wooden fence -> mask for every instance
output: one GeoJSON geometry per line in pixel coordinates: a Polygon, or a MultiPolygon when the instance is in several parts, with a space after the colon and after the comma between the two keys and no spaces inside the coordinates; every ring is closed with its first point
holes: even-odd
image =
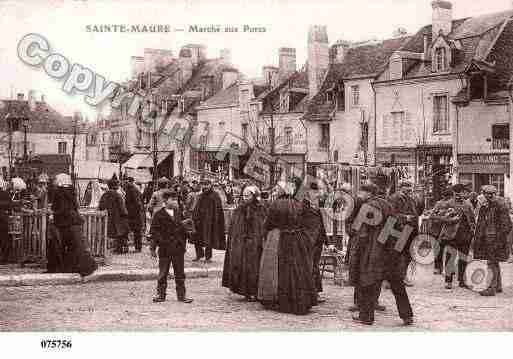
{"type": "MultiPolygon", "coordinates": [[[[13,263],[36,262],[45,261],[48,235],[49,220],[51,211],[47,210],[37,210],[33,211],[20,212],[15,214],[16,219],[14,224],[11,229],[11,245],[8,257],[8,261],[13,263]]],[[[105,257],[107,253],[107,212],[87,209],[81,209],[80,213],[83,217],[84,221],[83,228],[84,239],[90,250],[92,255],[96,257],[105,257]]]]}

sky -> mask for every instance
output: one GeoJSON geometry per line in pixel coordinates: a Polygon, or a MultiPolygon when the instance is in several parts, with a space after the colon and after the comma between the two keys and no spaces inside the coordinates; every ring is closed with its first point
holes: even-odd
{"type": "MultiPolygon", "coordinates": [[[[352,41],[389,38],[397,28],[401,27],[414,34],[420,27],[431,23],[431,0],[250,0],[123,0],[26,0],[22,1],[0,0],[0,32],[2,36],[0,43],[0,98],[7,98],[14,94],[32,89],[39,95],[44,94],[47,102],[65,115],[79,110],[91,119],[96,115],[96,109],[86,104],[82,94],[68,95],[62,91],[62,82],[50,78],[42,68],[32,68],[19,61],[16,52],[18,43],[25,34],[32,33],[42,34],[49,41],[52,52],[63,54],[70,62],[86,66],[111,81],[123,81],[130,76],[130,56],[142,56],[145,48],[171,49],[177,57],[181,45],[189,43],[206,44],[208,57],[219,57],[220,48],[231,48],[233,64],[248,77],[259,77],[263,65],[278,65],[278,47],[296,47],[298,69],[306,60],[307,36],[309,25],[326,25],[330,44],[340,39],[352,41]],[[86,26],[104,24],[157,24],[168,25],[172,28],[184,28],[185,32],[153,33],[96,33],[86,31],[86,26]],[[265,27],[266,32],[210,33],[194,33],[188,31],[190,25],[207,26],[211,25],[238,26],[265,27]]],[[[513,0],[453,0],[453,19],[512,9],[513,0]]]]}

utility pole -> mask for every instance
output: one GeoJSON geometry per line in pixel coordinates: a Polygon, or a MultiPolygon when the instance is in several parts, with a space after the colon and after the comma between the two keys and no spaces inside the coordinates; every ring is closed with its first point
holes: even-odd
{"type": "Polygon", "coordinates": [[[71,176],[72,180],[73,188],[76,189],[76,185],[75,164],[75,158],[76,146],[77,130],[79,113],[75,112],[74,116],[73,131],[72,147],[71,170],[71,176]]]}

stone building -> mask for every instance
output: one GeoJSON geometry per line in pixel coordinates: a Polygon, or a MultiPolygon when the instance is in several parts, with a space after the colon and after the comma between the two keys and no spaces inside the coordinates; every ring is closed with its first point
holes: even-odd
{"type": "Polygon", "coordinates": [[[210,59],[206,57],[206,46],[191,43],[182,47],[177,58],[173,58],[169,51],[145,51],[144,62],[144,71],[141,71],[143,60],[134,58],[132,62],[135,67],[132,72],[138,75],[124,85],[130,91],[145,91],[152,89],[153,94],[151,103],[142,103],[142,107],[135,117],[129,114],[130,102],[121,102],[108,117],[110,129],[110,142],[109,151],[112,159],[114,153],[122,153],[124,157],[132,156],[123,166],[129,171],[139,168],[153,168],[153,156],[151,152],[153,148],[154,133],[158,133],[157,137],[158,157],[158,176],[172,177],[181,174],[188,168],[192,154],[188,150],[188,146],[182,146],[180,141],[176,141],[176,127],[182,134],[190,125],[195,129],[197,125],[195,107],[221,90],[232,79],[238,77],[238,71],[231,66],[231,55],[229,49],[223,49],[218,58],[210,59]]]}
{"type": "Polygon", "coordinates": [[[511,109],[508,84],[513,72],[513,25],[511,21],[513,10],[461,19],[452,19],[452,3],[439,0],[432,2],[432,24],[424,27],[413,36],[397,51],[393,53],[385,69],[377,78],[374,84],[376,95],[376,116],[373,122],[376,129],[376,163],[390,163],[406,165],[417,184],[426,189],[428,196],[435,200],[439,198],[441,190],[449,181],[471,181],[474,190],[478,190],[482,185],[490,183],[497,185],[501,195],[511,191],[509,148],[511,109]]]}
{"type": "MultiPolygon", "coordinates": [[[[16,99],[6,99],[1,102],[0,111],[0,166],[4,175],[7,171],[9,166],[9,144],[11,144],[12,152],[12,163],[23,161],[26,143],[27,153],[26,160],[30,167],[34,167],[40,172],[46,169],[50,171],[49,175],[54,175],[55,161],[63,163],[64,167],[58,166],[60,171],[64,170],[68,171],[73,147],[74,119],[70,116],[63,116],[46,102],[44,96],[37,100],[33,91],[29,91],[27,98],[23,93],[19,93],[16,99]]],[[[84,160],[86,156],[86,135],[79,123],[75,146],[75,160],[84,160]]]]}
{"type": "Polygon", "coordinates": [[[318,92],[314,94],[308,106],[305,116],[308,128],[309,148],[308,154],[309,174],[316,176],[319,169],[330,162],[347,166],[347,171],[344,175],[344,181],[352,182],[351,166],[361,166],[374,164],[374,157],[370,147],[373,141],[373,130],[370,125],[374,117],[374,92],[372,83],[379,72],[387,62],[392,53],[408,41],[409,37],[405,36],[387,40],[358,43],[351,43],[347,41],[337,41],[330,49],[330,64],[318,92]]]}

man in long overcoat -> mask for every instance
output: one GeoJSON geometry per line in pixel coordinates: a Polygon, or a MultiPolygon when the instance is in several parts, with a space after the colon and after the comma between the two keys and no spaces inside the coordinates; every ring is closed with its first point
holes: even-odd
{"type": "Polygon", "coordinates": [[[134,182],[134,178],[130,177],[129,176],[125,190],[126,194],[126,207],[128,214],[129,227],[132,232],[134,236],[134,243],[136,252],[141,252],[142,248],[142,233],[145,221],[145,214],[143,202],[142,195],[140,191],[137,187],[134,182]]]}
{"type": "Polygon", "coordinates": [[[465,188],[463,184],[457,184],[453,186],[454,197],[448,201],[442,202],[435,207],[435,210],[449,209],[455,212],[454,219],[442,219],[442,228],[439,236],[439,240],[442,248],[446,251],[445,268],[445,275],[446,289],[452,289],[453,278],[456,271],[456,264],[457,262],[458,280],[460,288],[468,288],[466,284],[464,276],[469,259],[467,257],[469,253],[472,240],[475,229],[475,219],[471,203],[465,200],[465,188]]]}
{"type": "Polygon", "coordinates": [[[395,249],[396,239],[385,233],[384,241],[380,237],[388,218],[394,215],[394,210],[376,184],[371,183],[361,186],[361,191],[366,193],[367,198],[363,203],[353,226],[357,231],[357,236],[352,251],[351,266],[356,266],[357,270],[350,271],[350,283],[359,288],[359,316],[353,316],[353,320],[361,324],[373,325],[375,308],[379,295],[383,280],[387,280],[390,284],[396,303],[399,314],[405,325],[411,325],[413,321],[413,313],[405,287],[402,274],[402,258],[403,254],[395,249]],[[370,223],[362,218],[368,218],[371,213],[374,221],[370,223]]]}
{"type": "Polygon", "coordinates": [[[107,210],[108,214],[107,235],[115,240],[115,246],[114,253],[120,254],[128,252],[127,242],[129,229],[128,214],[127,208],[122,196],[118,191],[119,187],[119,183],[116,179],[112,179],[108,182],[109,190],[102,195],[99,206],[99,210],[107,210]]]}
{"type": "MultiPolygon", "coordinates": [[[[399,184],[399,191],[393,194],[389,197],[389,201],[393,208],[399,223],[398,227],[399,231],[407,225],[413,228],[409,239],[406,244],[409,250],[412,241],[419,234],[419,216],[422,212],[412,194],[413,185],[409,181],[404,181],[399,184]]],[[[404,251],[403,262],[403,276],[406,286],[412,286],[413,284],[408,280],[407,275],[408,267],[411,261],[410,251],[408,250],[404,251]]]]}
{"type": "Polygon", "coordinates": [[[504,199],[496,196],[497,190],[494,186],[488,185],[483,187],[483,191],[486,201],[479,208],[476,232],[474,243],[474,259],[487,260],[488,264],[489,272],[492,276],[489,288],[479,293],[484,296],[493,296],[497,293],[502,292],[502,281],[500,267],[499,263],[508,261],[510,253],[510,244],[508,240],[508,236],[512,228],[512,224],[508,209],[504,199]]]}
{"type": "Polygon", "coordinates": [[[194,237],[196,254],[196,261],[204,257],[206,262],[210,262],[212,257],[212,249],[225,250],[226,246],[224,213],[221,199],[218,193],[214,191],[211,182],[205,180],[203,183],[204,187],[202,192],[198,199],[193,212],[193,220],[196,233],[194,237]]]}

